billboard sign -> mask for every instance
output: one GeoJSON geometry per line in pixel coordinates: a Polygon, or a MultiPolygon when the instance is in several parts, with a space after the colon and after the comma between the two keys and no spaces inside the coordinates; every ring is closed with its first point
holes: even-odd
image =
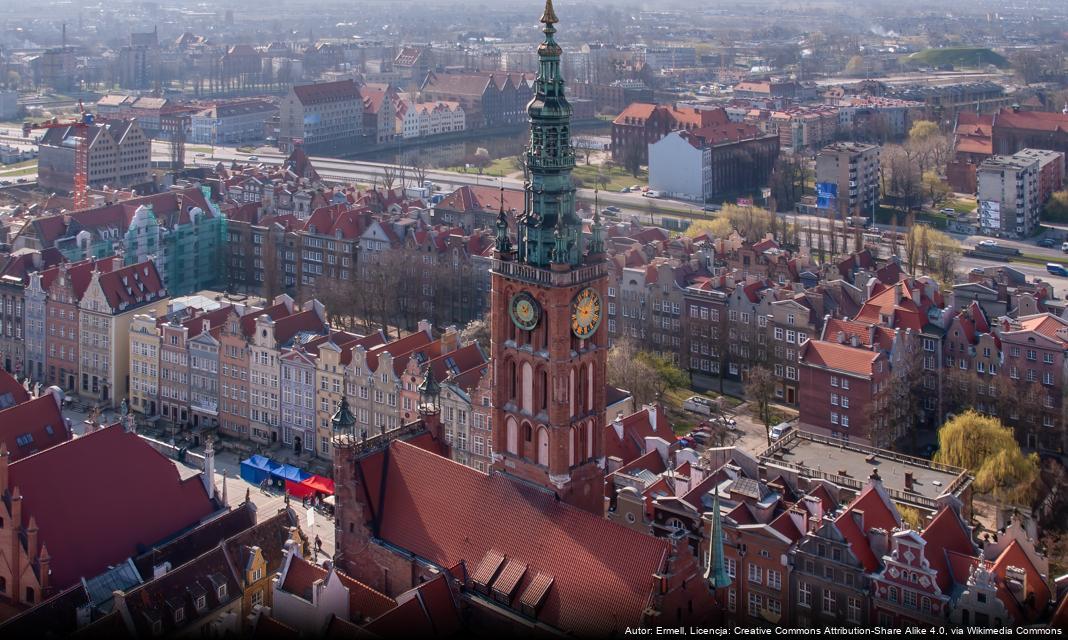
{"type": "Polygon", "coordinates": [[[816,186],[817,204],[817,208],[822,209],[832,209],[836,208],[836,204],[838,188],[837,183],[831,182],[818,182],[816,186]]]}
{"type": "Polygon", "coordinates": [[[744,207],[753,207],[753,198],[745,198],[739,197],[736,201],[737,206],[744,207]]]}
{"type": "Polygon", "coordinates": [[[1001,228],[1000,202],[989,200],[979,200],[979,226],[985,228],[1001,228]]]}

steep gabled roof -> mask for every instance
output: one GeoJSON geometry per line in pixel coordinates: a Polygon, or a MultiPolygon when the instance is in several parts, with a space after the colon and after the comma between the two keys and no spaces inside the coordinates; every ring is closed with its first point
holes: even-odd
{"type": "Polygon", "coordinates": [[[154,261],[147,260],[140,263],[127,266],[113,271],[101,273],[98,282],[112,313],[120,313],[159,299],[165,296],[165,290],[154,261]]]}
{"type": "Polygon", "coordinates": [[[946,555],[950,551],[963,554],[973,554],[977,551],[965,524],[951,508],[944,506],[922,532],[921,536],[926,542],[924,554],[931,568],[937,571],[936,581],[943,593],[949,593],[952,585],[952,577],[946,555]]]}
{"type": "Polygon", "coordinates": [[[108,567],[140,553],[142,549],[195,525],[216,510],[199,475],[183,481],[172,461],[153,449],[137,435],[115,425],[64,443],[10,464],[10,486],[19,488],[23,496],[23,527],[33,516],[39,528],[41,543],[47,545],[52,558],[52,584],[59,588],[67,587],[82,577],[93,577],[108,567]]]}
{"type": "Polygon", "coordinates": [[[14,376],[4,370],[0,370],[0,410],[6,409],[29,400],[30,396],[27,390],[17,380],[14,376]]]}
{"type": "Polygon", "coordinates": [[[371,516],[377,538],[440,566],[451,567],[463,562],[475,568],[490,554],[498,554],[517,567],[525,567],[511,592],[518,601],[540,575],[552,578],[537,617],[542,623],[578,635],[602,632],[641,620],[659,583],[653,576],[664,567],[670,545],[664,540],[633,531],[559,501],[554,494],[499,474],[486,475],[398,439],[386,448],[359,461],[360,477],[365,478],[371,516]]]}
{"type": "Polygon", "coordinates": [[[835,519],[836,526],[849,543],[852,552],[864,566],[866,571],[871,572],[880,567],[881,559],[876,557],[871,548],[868,537],[868,532],[875,527],[890,533],[901,524],[900,516],[890,501],[881,485],[870,482],[863,491],[835,519]],[[858,526],[858,519],[863,521],[858,526]]]}
{"type": "Polygon", "coordinates": [[[874,372],[874,363],[880,357],[879,353],[871,350],[822,340],[808,340],[802,348],[800,356],[800,363],[817,366],[870,378],[874,372]]]}
{"type": "Polygon", "coordinates": [[[71,440],[71,435],[64,422],[57,399],[51,392],[46,392],[40,397],[0,410],[0,450],[6,447],[10,454],[10,461],[14,462],[33,454],[71,440]]]}

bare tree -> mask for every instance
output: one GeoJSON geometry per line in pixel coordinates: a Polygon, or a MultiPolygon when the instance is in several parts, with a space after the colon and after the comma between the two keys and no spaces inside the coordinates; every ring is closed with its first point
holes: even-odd
{"type": "Polygon", "coordinates": [[[770,430],[772,418],[771,403],[774,397],[776,384],[771,371],[761,365],[749,368],[745,390],[745,395],[748,401],[754,405],[757,416],[765,426],[766,435],[768,446],[771,446],[770,430]]]}
{"type": "Polygon", "coordinates": [[[386,191],[392,191],[394,185],[398,176],[398,171],[396,166],[390,165],[384,165],[382,177],[383,185],[386,191]]]}

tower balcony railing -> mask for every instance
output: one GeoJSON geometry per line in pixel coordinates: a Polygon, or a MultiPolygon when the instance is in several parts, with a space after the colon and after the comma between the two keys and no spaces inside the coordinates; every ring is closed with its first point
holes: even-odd
{"type": "Polygon", "coordinates": [[[607,274],[607,265],[603,263],[582,266],[561,272],[516,262],[494,259],[493,264],[493,270],[503,275],[534,284],[553,286],[569,286],[587,282],[607,274]]]}

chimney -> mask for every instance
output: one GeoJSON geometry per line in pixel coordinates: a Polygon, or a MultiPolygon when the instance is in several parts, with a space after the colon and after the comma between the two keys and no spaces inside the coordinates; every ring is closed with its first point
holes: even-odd
{"type": "Polygon", "coordinates": [[[889,534],[885,529],[877,528],[872,528],[868,533],[869,544],[873,553],[876,558],[880,559],[889,552],[889,534]]]}
{"type": "Polygon", "coordinates": [[[441,350],[443,354],[455,351],[459,346],[459,341],[460,333],[455,325],[449,325],[445,330],[441,337],[441,350]]]}
{"type": "Polygon", "coordinates": [[[852,509],[850,513],[855,525],[860,531],[864,531],[864,511],[860,509],[852,509]]]}
{"type": "Polygon", "coordinates": [[[39,580],[42,593],[46,592],[50,585],[50,557],[46,545],[42,543],[41,550],[38,560],[39,580]]]}
{"type": "Polygon", "coordinates": [[[421,319],[418,323],[417,331],[422,332],[426,332],[427,334],[432,336],[432,326],[430,322],[425,319],[421,319]]]}
{"type": "Polygon", "coordinates": [[[836,339],[839,345],[840,344],[844,344],[846,339],[845,332],[840,330],[837,334],[836,339]]]}
{"type": "Polygon", "coordinates": [[[16,528],[20,526],[22,517],[22,504],[23,498],[19,486],[14,486],[11,492],[10,507],[10,511],[12,522],[12,526],[16,528]]]}
{"type": "Polygon", "coordinates": [[[35,518],[32,514],[31,516],[26,530],[27,548],[27,552],[29,561],[32,562],[38,558],[38,536],[39,532],[35,518]]]}
{"type": "Polygon", "coordinates": [[[215,495],[214,476],[215,467],[213,439],[208,437],[205,449],[204,458],[204,465],[201,479],[203,483],[209,499],[213,499],[215,495]]]}
{"type": "Polygon", "coordinates": [[[616,418],[612,424],[612,426],[618,438],[621,440],[623,439],[623,426],[622,413],[618,412],[616,418]]]}
{"type": "Polygon", "coordinates": [[[902,286],[899,282],[894,287],[894,305],[900,305],[902,298],[902,294],[901,290],[902,286]]]}
{"type": "Polygon", "coordinates": [[[913,491],[913,486],[914,482],[913,473],[910,471],[906,471],[904,475],[904,482],[906,491],[913,491]]]}
{"type": "Polygon", "coordinates": [[[658,423],[658,407],[656,403],[651,403],[645,407],[648,412],[648,416],[651,427],[654,432],[656,432],[658,423]]]}
{"type": "Polygon", "coordinates": [[[850,342],[851,346],[855,348],[859,346],[859,340],[857,336],[855,335],[851,335],[850,338],[850,342]]]}

